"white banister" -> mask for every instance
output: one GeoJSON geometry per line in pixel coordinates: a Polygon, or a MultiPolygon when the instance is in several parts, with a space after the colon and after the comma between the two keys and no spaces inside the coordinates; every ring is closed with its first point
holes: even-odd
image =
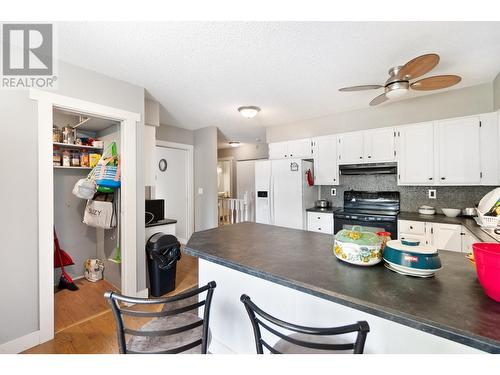
{"type": "Polygon", "coordinates": [[[248,221],[248,204],[247,195],[246,193],[243,199],[239,199],[219,197],[218,200],[219,226],[230,224],[239,223],[239,222],[248,221]]]}

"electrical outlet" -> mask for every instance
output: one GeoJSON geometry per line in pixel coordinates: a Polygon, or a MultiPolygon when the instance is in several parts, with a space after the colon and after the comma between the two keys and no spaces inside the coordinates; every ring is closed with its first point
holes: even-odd
{"type": "Polygon", "coordinates": [[[336,196],[336,188],[331,188],[331,196],[336,196]]]}
{"type": "Polygon", "coordinates": [[[198,190],[198,195],[203,195],[204,192],[202,187],[199,187],[198,190]]]}
{"type": "Polygon", "coordinates": [[[429,189],[428,192],[428,198],[431,199],[436,199],[436,190],[434,189],[429,189]]]}

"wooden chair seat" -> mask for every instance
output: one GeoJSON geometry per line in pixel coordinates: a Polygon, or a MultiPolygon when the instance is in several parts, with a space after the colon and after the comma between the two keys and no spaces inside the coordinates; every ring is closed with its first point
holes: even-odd
{"type": "MultiPolygon", "coordinates": [[[[296,345],[286,340],[281,339],[272,347],[277,351],[284,354],[352,354],[354,350],[323,350],[304,347],[296,345]]],[[[325,344],[346,344],[354,340],[346,340],[345,338],[328,336],[309,335],[300,333],[292,333],[286,337],[289,337],[297,340],[325,344]]]]}
{"type": "MultiPolygon", "coordinates": [[[[132,336],[128,342],[129,350],[140,352],[153,352],[169,350],[180,347],[195,341],[201,337],[203,332],[203,326],[199,326],[189,330],[167,336],[132,336]]],[[[149,331],[153,332],[155,331],[170,330],[179,327],[202,321],[195,313],[184,313],[177,315],[158,318],[152,320],[141,327],[140,331],[146,332],[149,331]]],[[[201,354],[201,344],[181,353],[182,354],[201,354]]],[[[211,337],[209,330],[208,339],[208,344],[210,343],[211,337]]]]}

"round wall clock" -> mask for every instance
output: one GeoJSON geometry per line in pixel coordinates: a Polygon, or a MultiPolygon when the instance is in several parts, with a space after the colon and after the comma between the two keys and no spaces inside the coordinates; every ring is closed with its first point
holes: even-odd
{"type": "Polygon", "coordinates": [[[165,171],[167,170],[167,161],[164,159],[160,159],[159,163],[159,167],[160,171],[164,172],[165,171]]]}

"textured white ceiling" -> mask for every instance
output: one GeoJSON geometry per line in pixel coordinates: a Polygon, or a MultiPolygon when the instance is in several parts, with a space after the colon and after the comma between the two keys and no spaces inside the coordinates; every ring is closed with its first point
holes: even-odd
{"type": "MultiPolygon", "coordinates": [[[[500,22],[481,23],[473,22],[383,22],[229,22],[98,23],[68,22],[58,24],[58,51],[60,59],[123,80],[145,87],[150,95],[162,104],[161,123],[192,129],[213,125],[218,126],[227,138],[246,142],[265,137],[265,127],[367,107],[370,99],[383,91],[377,89],[369,92],[339,93],[339,87],[359,84],[381,84],[386,80],[389,67],[403,64],[410,59],[424,53],[435,52],[441,55],[441,62],[431,74],[460,74],[464,79],[453,89],[492,81],[500,69],[500,22]],[[249,120],[242,118],[235,109],[242,105],[258,105],[263,109],[256,118],[249,120]]],[[[406,98],[426,93],[413,93],[406,98]]]]}

